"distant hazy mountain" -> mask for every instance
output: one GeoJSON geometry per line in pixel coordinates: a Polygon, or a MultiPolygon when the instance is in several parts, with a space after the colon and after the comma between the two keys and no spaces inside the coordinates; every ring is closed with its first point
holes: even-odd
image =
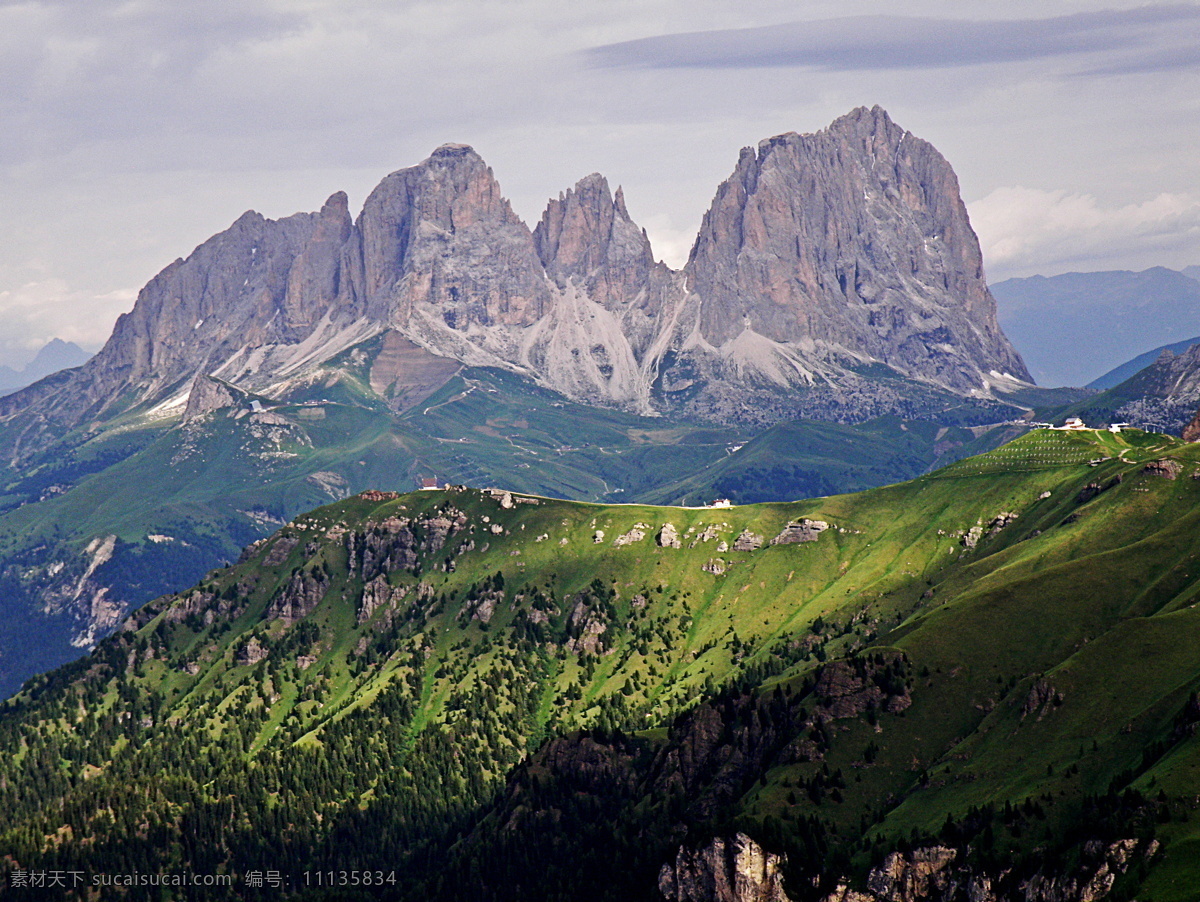
{"type": "Polygon", "coordinates": [[[93,356],[74,343],[55,338],[45,345],[23,369],[19,370],[6,366],[0,366],[0,395],[8,394],[61,370],[80,366],[93,356]]]}
{"type": "Polygon", "coordinates": [[[1084,386],[1138,355],[1200,333],[1200,283],[1181,272],[1157,267],[1141,272],[1118,271],[1039,276],[1007,280],[992,286],[1002,327],[1022,355],[1037,383],[1046,386],[1084,386]]]}
{"type": "Polygon", "coordinates": [[[1180,355],[1193,345],[1200,344],[1200,335],[1191,338],[1158,347],[1139,355],[1115,368],[1089,383],[1086,387],[1101,390],[1113,388],[1152,364],[1161,357],[1165,350],[1174,355],[1180,355]]]}
{"type": "Polygon", "coordinates": [[[1193,265],[1184,268],[1180,271],[1185,275],[1195,280],[1200,281],[1200,266],[1193,265]]]}

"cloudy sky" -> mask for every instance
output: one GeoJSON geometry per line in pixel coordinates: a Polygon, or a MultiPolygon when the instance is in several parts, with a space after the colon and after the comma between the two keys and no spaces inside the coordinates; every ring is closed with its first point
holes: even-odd
{"type": "Polygon", "coordinates": [[[717,184],[732,171],[739,148],[783,131],[814,132],[856,105],[882,104],[900,124],[936,145],[956,167],[993,281],[1020,274],[1200,264],[1200,4],[952,0],[738,0],[439,0],[431,2],[364,0],[0,0],[0,363],[17,365],[53,335],[95,348],[153,274],[252,207],[272,218],[317,208],[333,190],[348,190],[355,210],[385,173],[419,161],[441,142],[469,142],[488,160],[519,213],[533,223],[548,198],[594,170],[625,186],[629,209],[667,262],[679,265],[717,184]]]}

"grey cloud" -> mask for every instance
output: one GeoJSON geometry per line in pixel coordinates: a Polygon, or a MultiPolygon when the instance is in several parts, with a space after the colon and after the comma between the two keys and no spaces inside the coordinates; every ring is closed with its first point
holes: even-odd
{"type": "Polygon", "coordinates": [[[11,162],[50,153],[96,138],[118,138],[161,127],[194,104],[195,82],[214,61],[243,47],[283,36],[300,26],[297,17],[272,11],[264,2],[238,3],[228,0],[191,4],[95,2],[81,5],[48,0],[31,3],[0,5],[0,27],[8,39],[0,43],[0,72],[6,76],[6,90],[0,94],[0,114],[9,126],[0,137],[0,160],[11,162]]]}
{"type": "MultiPolygon", "coordinates": [[[[6,87],[0,94],[0,167],[55,162],[65,166],[204,169],[249,165],[273,168],[354,163],[394,153],[398,131],[410,142],[419,129],[438,133],[419,142],[436,147],[453,124],[468,119],[478,126],[532,116],[541,97],[562,95],[561,79],[546,78],[546,70],[579,69],[575,62],[556,52],[533,24],[544,0],[519,0],[523,18],[477,0],[445,0],[439,4],[375,2],[371,0],[315,0],[302,4],[281,4],[268,0],[212,0],[192,5],[160,0],[72,4],[56,0],[35,0],[15,6],[0,1],[0,72],[6,87]]],[[[562,105],[552,99],[541,106],[558,110],[562,105]]]]}
{"type": "MultiPolygon", "coordinates": [[[[1106,10],[1040,19],[976,20],[870,15],[792,23],[763,27],[671,34],[594,47],[585,53],[593,64],[604,67],[709,68],[802,67],[834,71],[946,68],[1025,61],[1098,52],[1118,53],[1126,65],[1135,65],[1140,54],[1163,61],[1162,44],[1194,43],[1200,36],[1200,7],[1188,4],[1150,6],[1129,10],[1106,10]]],[[[1186,51],[1176,53],[1176,63],[1195,64],[1186,51]]]]}
{"type": "Polygon", "coordinates": [[[1200,47],[1195,43],[1200,37],[1194,34],[1190,35],[1185,45],[1148,49],[1141,52],[1124,55],[1118,54],[1101,65],[1089,67],[1074,74],[1080,77],[1114,76],[1178,71],[1194,69],[1200,67],[1200,47]]]}

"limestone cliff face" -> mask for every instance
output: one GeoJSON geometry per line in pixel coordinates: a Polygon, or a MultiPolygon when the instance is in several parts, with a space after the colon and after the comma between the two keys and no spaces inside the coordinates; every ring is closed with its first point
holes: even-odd
{"type": "Polygon", "coordinates": [[[528,229],[511,209],[491,171],[471,147],[450,144],[438,148],[425,163],[390,174],[368,197],[358,223],[367,309],[372,319],[404,328],[419,311],[438,316],[450,328],[465,332],[474,327],[530,326],[545,314],[551,297],[528,229]]]}
{"type": "Polygon", "coordinates": [[[615,401],[645,413],[654,412],[649,393],[673,320],[686,298],[682,278],[654,259],[648,236],[630,219],[621,189],[613,195],[605,178],[593,173],[550,202],[533,234],[539,257],[556,293],[555,308],[527,346],[526,362],[551,385],[571,396],[595,402],[615,401]]]}
{"type": "MultiPolygon", "coordinates": [[[[170,264],[142,289],[132,311],[119,317],[110,338],[98,354],[80,368],[53,376],[3,400],[0,421],[28,412],[59,428],[99,419],[140,403],[159,402],[175,394],[179,413],[197,375],[217,375],[231,382],[245,381],[247,385],[269,384],[284,374],[297,345],[323,329],[330,337],[344,332],[356,311],[334,304],[341,286],[345,245],[352,228],[344,192],[333,195],[319,213],[301,213],[275,222],[249,211],[226,230],[200,245],[189,257],[170,264]]],[[[38,446],[38,432],[25,434],[26,446],[6,449],[15,457],[38,446]]]]}
{"type": "MultiPolygon", "coordinates": [[[[862,890],[841,883],[820,902],[1003,902],[1010,899],[1025,902],[1103,902],[1119,876],[1142,859],[1153,857],[1158,848],[1157,843],[1128,839],[1112,843],[1088,842],[1081,851],[1079,863],[1071,874],[1051,875],[1041,873],[1020,879],[1009,870],[992,876],[962,865],[957,850],[943,846],[930,846],[906,852],[892,852],[869,873],[862,890]]],[[[740,833],[730,839],[716,837],[706,846],[696,848],[680,847],[674,861],[663,865],[659,877],[659,891],[668,902],[790,902],[792,897],[785,893],[782,880],[783,857],[764,851],[751,837],[740,833]]]]}
{"type": "Polygon", "coordinates": [[[765,851],[752,839],[742,832],[731,838],[716,837],[702,849],[680,848],[674,862],[664,865],[659,875],[659,890],[669,902],[790,902],[783,890],[780,856],[765,851]]]}
{"type": "Polygon", "coordinates": [[[616,317],[639,361],[644,359],[661,327],[662,319],[682,297],[682,282],[668,267],[655,261],[648,235],[629,216],[621,188],[613,195],[604,176],[595,173],[579,181],[572,189],[551,200],[533,236],[548,277],[563,291],[573,284],[616,317]]]}
{"type": "MultiPolygon", "coordinates": [[[[851,420],[909,408],[915,390],[981,395],[1029,375],[996,324],[995,305],[984,283],[980,253],[950,166],[930,145],[910,135],[878,108],[855,110],[818,134],[783,134],[744,151],[733,174],[718,190],[683,272],[656,263],[649,240],[601,175],[590,175],[552,201],[533,232],[516,216],[487,165],[469,146],[446,144],[418,165],[392,173],[371,193],[354,222],[344,193],[336,193],[319,210],[273,221],[251,212],[152,279],[99,354],[83,368],[48,378],[0,401],[0,422],[26,415],[31,428],[12,430],[4,450],[14,461],[67,428],[136,406],[180,413],[196,376],[212,375],[234,386],[281,397],[339,353],[385,330],[398,336],[388,347],[411,346],[451,362],[508,368],[578,400],[652,413],[671,412],[717,420],[775,420],[802,415],[851,420]],[[863,371],[881,364],[910,380],[879,381],[863,371]]],[[[409,384],[404,373],[391,373],[391,383],[409,384]]]]}
{"type": "Polygon", "coordinates": [[[1021,878],[1006,870],[998,874],[984,874],[962,864],[955,849],[942,846],[919,848],[907,853],[891,852],[868,876],[865,889],[855,890],[842,883],[821,902],[933,902],[937,900],[962,900],[966,902],[1102,902],[1108,895],[1119,877],[1140,860],[1152,858],[1159,848],[1156,842],[1125,839],[1107,844],[1095,841],[1086,843],[1072,872],[1065,874],[1038,874],[1021,878]]]}
{"type": "Polygon", "coordinates": [[[200,375],[195,380],[189,392],[188,399],[184,414],[184,420],[189,422],[213,411],[234,406],[242,400],[242,396],[227,384],[210,376],[200,375]]]}
{"type": "Polygon", "coordinates": [[[984,283],[981,253],[950,165],[932,146],[898,127],[881,108],[857,109],[814,135],[783,134],[743,150],[734,174],[722,184],[706,216],[685,271],[700,307],[698,338],[719,352],[766,371],[810,381],[827,369],[855,361],[879,361],[906,375],[966,393],[985,391],[1004,374],[1028,381],[1029,373],[997,325],[995,303],[984,283]]]}
{"type": "Polygon", "coordinates": [[[610,309],[624,307],[636,300],[650,279],[655,263],[648,236],[630,219],[621,189],[613,197],[605,177],[595,173],[581,180],[571,189],[551,200],[533,234],[539,257],[548,276],[562,288],[572,278],[594,299],[610,309]]]}

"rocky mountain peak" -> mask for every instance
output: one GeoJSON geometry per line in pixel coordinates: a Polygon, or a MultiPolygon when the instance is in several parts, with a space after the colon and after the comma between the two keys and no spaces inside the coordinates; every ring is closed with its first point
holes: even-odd
{"type": "Polygon", "coordinates": [[[804,348],[811,380],[823,360],[832,364],[881,362],[904,375],[950,387],[959,392],[987,392],[992,381],[1029,378],[1022,362],[997,327],[994,302],[984,283],[980,251],[950,166],[932,146],[899,128],[881,108],[855,110],[823,131],[811,135],[781,134],[743,151],[733,174],[721,185],[704,221],[687,267],[689,284],[700,300],[700,333],[711,346],[725,348],[747,331],[774,344],[804,348]]]}
{"type": "Polygon", "coordinates": [[[470,157],[481,161],[481,159],[472,146],[464,143],[447,142],[441,145],[432,152],[429,159],[433,160],[463,158],[470,157]]]}
{"type": "Polygon", "coordinates": [[[614,306],[636,294],[644,284],[654,263],[650,242],[644,231],[634,224],[626,208],[622,191],[612,194],[606,179],[597,172],[580,180],[575,186],[551,200],[533,234],[539,257],[548,275],[562,287],[572,278],[605,306],[614,306]]]}
{"type": "Polygon", "coordinates": [[[531,324],[545,312],[549,297],[530,232],[513,211],[489,167],[470,146],[456,144],[442,146],[421,164],[389,174],[369,196],[357,224],[361,236],[365,286],[370,316],[396,326],[406,326],[415,313],[431,315],[452,329],[464,330],[468,325],[531,324]]]}
{"type": "Polygon", "coordinates": [[[857,107],[835,120],[823,131],[832,134],[855,135],[865,138],[872,138],[882,135],[892,135],[898,137],[906,133],[904,129],[895,123],[886,110],[878,104],[868,108],[866,105],[857,107]]]}
{"type": "Polygon", "coordinates": [[[325,222],[337,223],[343,234],[343,240],[347,237],[353,225],[353,221],[349,211],[349,200],[346,192],[340,190],[335,192],[325,201],[318,215],[321,220],[325,222]]]}
{"type": "Polygon", "coordinates": [[[626,207],[624,191],[622,186],[619,186],[614,194],[614,205],[616,210],[620,216],[626,219],[631,219],[626,207]]]}

